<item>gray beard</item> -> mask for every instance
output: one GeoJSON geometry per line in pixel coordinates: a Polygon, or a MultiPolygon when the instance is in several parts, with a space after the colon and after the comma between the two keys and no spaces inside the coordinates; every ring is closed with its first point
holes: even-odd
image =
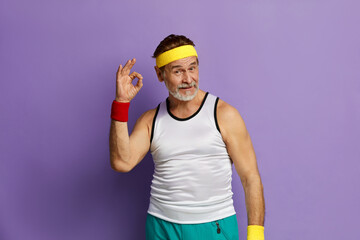
{"type": "Polygon", "coordinates": [[[167,82],[165,79],[165,84],[170,94],[175,98],[181,101],[188,101],[192,100],[196,96],[199,89],[199,86],[194,83],[196,82],[192,82],[192,83],[188,85],[189,84],[182,84],[178,85],[176,90],[171,92],[167,84],[167,82]],[[194,94],[190,95],[190,91],[185,91],[186,95],[186,96],[180,94],[179,89],[184,87],[188,87],[191,86],[195,86],[195,90],[194,94]]]}

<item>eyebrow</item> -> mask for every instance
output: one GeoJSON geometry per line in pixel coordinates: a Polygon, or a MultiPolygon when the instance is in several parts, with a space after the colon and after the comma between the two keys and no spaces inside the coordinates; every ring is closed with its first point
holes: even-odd
{"type": "MultiPolygon", "coordinates": [[[[181,65],[174,65],[176,66],[172,66],[171,69],[182,67],[181,65]]],[[[196,61],[192,62],[189,66],[194,65],[196,65],[196,61]]]]}

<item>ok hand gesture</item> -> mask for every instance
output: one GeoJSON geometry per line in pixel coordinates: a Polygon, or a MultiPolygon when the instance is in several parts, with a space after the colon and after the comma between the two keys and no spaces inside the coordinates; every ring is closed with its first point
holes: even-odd
{"type": "Polygon", "coordinates": [[[115,100],[119,102],[130,102],[135,96],[139,91],[142,88],[143,84],[142,80],[143,78],[140,73],[135,72],[131,72],[133,73],[129,74],[131,69],[137,60],[134,57],[132,60],[128,60],[124,67],[122,67],[121,63],[120,65],[117,72],[116,85],[116,98],[115,100]],[[139,78],[135,86],[131,83],[135,78],[139,78]]]}

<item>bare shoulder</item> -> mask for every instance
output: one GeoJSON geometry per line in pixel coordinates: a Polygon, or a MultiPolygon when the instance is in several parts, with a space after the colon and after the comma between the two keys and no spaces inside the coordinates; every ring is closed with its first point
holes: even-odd
{"type": "Polygon", "coordinates": [[[157,109],[156,107],[154,108],[146,111],[138,118],[141,119],[143,120],[141,121],[152,121],[152,120],[155,115],[157,109]]]}
{"type": "Polygon", "coordinates": [[[217,109],[217,119],[220,130],[220,131],[225,142],[231,138],[231,136],[235,133],[241,133],[243,134],[247,132],[244,120],[243,119],[239,112],[235,107],[224,101],[220,99],[219,98],[217,109]]]}
{"type": "Polygon", "coordinates": [[[156,113],[157,107],[154,108],[146,111],[137,119],[137,123],[138,123],[151,126],[153,119],[156,113]]]}
{"type": "MultiPolygon", "coordinates": [[[[228,103],[224,101],[221,99],[219,99],[217,109],[218,113],[222,113],[220,114],[227,117],[237,116],[236,115],[240,116],[240,114],[237,109],[228,103]]],[[[221,117],[220,115],[219,117],[221,117]]]]}
{"type": "Polygon", "coordinates": [[[154,108],[146,111],[137,119],[134,128],[135,131],[146,128],[149,138],[150,136],[152,125],[152,123],[156,113],[157,107],[154,108]]]}

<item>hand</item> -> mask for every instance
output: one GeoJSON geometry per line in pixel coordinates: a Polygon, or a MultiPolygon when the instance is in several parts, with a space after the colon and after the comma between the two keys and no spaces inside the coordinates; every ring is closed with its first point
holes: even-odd
{"type": "Polygon", "coordinates": [[[143,78],[140,73],[135,72],[131,72],[133,73],[129,74],[131,69],[137,60],[134,57],[132,60],[128,60],[124,67],[122,67],[121,63],[120,65],[117,72],[116,85],[116,98],[115,100],[119,102],[130,102],[135,96],[139,91],[142,88],[143,84],[142,80],[143,78]],[[136,78],[138,78],[137,84],[134,86],[131,82],[136,78]]]}

